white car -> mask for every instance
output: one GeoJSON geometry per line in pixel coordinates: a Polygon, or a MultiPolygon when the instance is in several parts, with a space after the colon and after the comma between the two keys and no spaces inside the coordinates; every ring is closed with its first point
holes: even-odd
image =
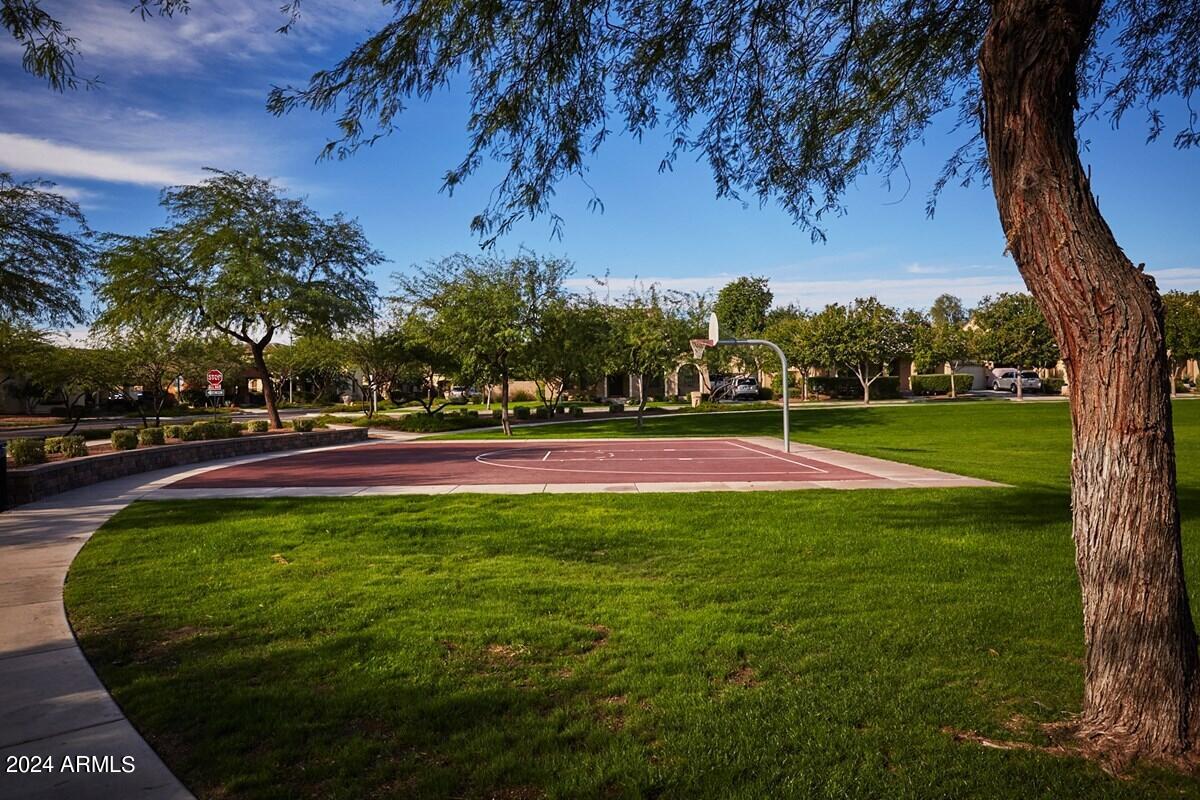
{"type": "MultiPolygon", "coordinates": [[[[1015,394],[1017,390],[1017,370],[1011,369],[995,369],[993,373],[991,388],[996,391],[1008,391],[1015,394]]],[[[1023,392],[1034,391],[1040,391],[1042,387],[1041,380],[1037,373],[1033,371],[1022,371],[1020,374],[1021,388],[1023,392]]]]}
{"type": "Polygon", "coordinates": [[[759,390],[759,385],[757,379],[752,377],[741,377],[734,380],[734,386],[732,396],[733,400],[756,400],[760,397],[759,390]]]}
{"type": "Polygon", "coordinates": [[[463,386],[451,386],[447,394],[447,398],[451,403],[458,404],[466,404],[470,402],[473,397],[480,394],[472,388],[463,386]]]}

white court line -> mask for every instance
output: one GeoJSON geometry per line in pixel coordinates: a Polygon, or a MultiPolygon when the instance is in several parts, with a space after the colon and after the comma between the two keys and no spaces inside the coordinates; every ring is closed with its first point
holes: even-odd
{"type": "MultiPolygon", "coordinates": [[[[534,449],[508,447],[477,454],[474,460],[482,464],[504,468],[537,471],[550,471],[577,474],[593,471],[616,476],[627,475],[664,475],[679,476],[679,471],[664,471],[634,468],[621,470],[599,467],[593,470],[551,467],[540,465],[548,460],[549,453],[540,460],[529,463],[514,463],[511,456],[534,449]]],[[[775,457],[793,467],[791,471],[745,470],[738,472],[742,476],[753,476],[796,475],[796,466],[810,472],[828,474],[826,470],[761,451],[727,440],[723,440],[759,456],[775,457]]],[[[617,461],[666,461],[681,462],[688,459],[678,456],[666,458],[652,457],[617,459],[612,451],[602,450],[584,450],[583,452],[595,453],[609,456],[571,459],[558,458],[548,463],[587,462],[599,464],[612,464],[617,461]]],[[[729,475],[728,471],[718,469],[708,470],[697,470],[689,463],[688,475],[729,475]]],[[[722,456],[713,457],[701,456],[698,460],[733,460],[746,457],[722,456]]],[[[625,452],[645,451],[639,447],[625,452]]]]}
{"type": "Polygon", "coordinates": [[[828,474],[828,470],[821,469],[812,465],[794,461],[791,459],[774,453],[764,452],[735,441],[727,441],[728,444],[765,456],[772,457],[793,465],[803,467],[812,471],[824,474],[828,474]]]}
{"type": "Polygon", "coordinates": [[[543,456],[542,461],[547,461],[553,451],[547,450],[546,454],[543,456]]]}

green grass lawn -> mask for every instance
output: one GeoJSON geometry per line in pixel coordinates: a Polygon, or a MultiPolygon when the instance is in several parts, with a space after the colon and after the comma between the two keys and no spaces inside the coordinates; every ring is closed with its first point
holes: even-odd
{"type": "MultiPolygon", "coordinates": [[[[1082,683],[1080,613],[1067,511],[1068,413],[1066,405],[993,403],[795,411],[795,438],[1002,481],[1009,489],[634,495],[482,496],[138,502],[118,515],[86,545],[71,569],[66,595],[72,623],[95,667],[129,716],[189,787],[202,797],[670,798],[859,798],[1200,797],[1200,785],[1181,776],[1147,768],[1116,780],[1085,761],[955,742],[954,730],[1039,742],[1036,725],[1077,711],[1082,683]]],[[[1199,574],[1200,404],[1179,403],[1176,414],[1188,569],[1199,574]]],[[[644,433],[768,434],[777,428],[777,413],[653,418],[644,433]]],[[[629,421],[588,424],[588,434],[632,433],[629,421]]],[[[563,436],[585,426],[518,429],[521,436],[563,436]]]]}

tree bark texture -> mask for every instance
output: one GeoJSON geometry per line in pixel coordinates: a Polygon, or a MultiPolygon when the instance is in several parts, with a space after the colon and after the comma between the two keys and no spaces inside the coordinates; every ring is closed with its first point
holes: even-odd
{"type": "Polygon", "coordinates": [[[1197,642],[1183,574],[1168,371],[1161,300],[1153,281],[1127,259],[1100,213],[1078,154],[1074,117],[1077,107],[1077,68],[1096,21],[1100,0],[996,0],[980,57],[985,116],[984,130],[994,191],[1010,252],[1057,338],[1069,378],[1073,436],[1072,481],[1073,532],[1082,598],[1086,652],[1084,697],[1077,732],[1080,741],[1121,762],[1136,758],[1188,762],[1196,755],[1199,714],[1197,642]]]}
{"type": "Polygon", "coordinates": [[[509,411],[510,393],[509,388],[509,377],[507,369],[503,369],[501,376],[501,424],[502,430],[505,436],[510,436],[512,435],[509,411]]]}
{"type": "Polygon", "coordinates": [[[282,422],[278,411],[274,388],[265,360],[265,346],[256,343],[251,345],[252,358],[262,377],[264,400],[272,429],[282,429],[282,422]]]}

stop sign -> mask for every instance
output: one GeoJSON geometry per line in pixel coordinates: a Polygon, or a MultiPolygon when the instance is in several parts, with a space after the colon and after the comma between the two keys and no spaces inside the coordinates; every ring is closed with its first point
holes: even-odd
{"type": "Polygon", "coordinates": [[[219,388],[223,380],[223,373],[219,370],[213,369],[207,372],[207,380],[210,387],[219,388]]]}

